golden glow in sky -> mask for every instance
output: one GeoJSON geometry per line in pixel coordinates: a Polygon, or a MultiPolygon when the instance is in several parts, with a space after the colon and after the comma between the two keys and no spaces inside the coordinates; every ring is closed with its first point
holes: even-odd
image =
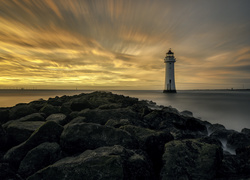
{"type": "Polygon", "coordinates": [[[175,65],[176,89],[207,89],[230,88],[250,88],[250,1],[246,0],[237,1],[233,0],[189,0],[77,0],[0,0],[0,88],[24,88],[75,89],[131,89],[149,89],[162,90],[164,83],[164,56],[170,47],[174,51],[177,61],[175,65]]]}

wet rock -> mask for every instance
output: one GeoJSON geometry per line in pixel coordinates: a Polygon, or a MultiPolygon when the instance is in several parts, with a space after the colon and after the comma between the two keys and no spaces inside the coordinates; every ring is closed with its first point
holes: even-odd
{"type": "Polygon", "coordinates": [[[21,162],[19,167],[18,172],[22,177],[27,177],[33,174],[37,171],[55,162],[59,159],[61,155],[60,150],[60,146],[56,143],[55,142],[53,143],[45,142],[30,150],[21,162]]]}
{"type": "Polygon", "coordinates": [[[21,105],[17,105],[11,108],[9,112],[9,119],[14,120],[14,119],[18,119],[27,115],[32,114],[37,112],[37,110],[26,104],[19,104],[21,105]]]}
{"type": "Polygon", "coordinates": [[[67,116],[61,113],[57,113],[59,114],[52,114],[46,118],[46,121],[53,121],[63,126],[64,125],[67,123],[67,116]]]}
{"type": "Polygon", "coordinates": [[[161,171],[161,179],[187,179],[198,180],[203,179],[205,180],[214,179],[216,175],[217,169],[221,163],[222,151],[220,147],[213,144],[202,143],[197,140],[186,140],[180,141],[175,140],[170,142],[165,145],[165,151],[163,157],[163,163],[164,165],[161,171]]]}
{"type": "Polygon", "coordinates": [[[154,178],[151,172],[151,168],[145,157],[142,155],[126,149],[121,146],[114,146],[110,147],[101,147],[97,149],[93,150],[88,150],[79,155],[75,157],[70,157],[62,159],[58,161],[54,164],[47,167],[39,171],[33,175],[27,178],[27,180],[44,179],[50,179],[52,176],[54,180],[78,179],[82,179],[82,178],[91,180],[110,179],[143,179],[148,180],[154,178]]]}
{"type": "Polygon", "coordinates": [[[79,124],[72,124],[66,125],[63,132],[62,131],[61,139],[61,143],[60,143],[62,147],[67,153],[72,154],[82,152],[88,149],[95,149],[99,147],[106,146],[121,145],[127,148],[135,148],[137,145],[137,141],[127,132],[126,131],[107,126],[103,126],[98,124],[88,123],[81,123],[79,124]]]}
{"type": "Polygon", "coordinates": [[[18,167],[18,166],[21,161],[26,155],[28,152],[29,151],[40,144],[44,142],[59,142],[59,139],[61,134],[63,130],[63,127],[53,121],[48,121],[39,128],[25,141],[21,144],[12,148],[5,153],[4,158],[3,158],[5,162],[8,162],[12,164],[13,166],[18,167]]]}
{"type": "Polygon", "coordinates": [[[46,116],[48,116],[52,114],[60,113],[60,107],[58,106],[54,106],[50,104],[45,104],[40,110],[40,112],[46,114],[46,116]]]}

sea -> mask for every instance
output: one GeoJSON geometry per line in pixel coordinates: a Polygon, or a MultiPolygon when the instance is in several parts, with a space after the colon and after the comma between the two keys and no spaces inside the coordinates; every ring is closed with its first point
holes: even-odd
{"type": "MultiPolygon", "coordinates": [[[[146,100],[155,102],[157,105],[170,106],[176,109],[181,112],[182,111],[187,110],[192,112],[194,117],[207,121],[214,124],[215,123],[223,124],[227,129],[232,129],[240,132],[244,128],[250,128],[250,91],[224,90],[181,90],[176,93],[163,93],[159,90],[111,90],[112,93],[138,98],[140,100],[146,100]]],[[[82,93],[89,93],[94,91],[92,90],[0,90],[0,107],[11,107],[19,103],[27,103],[35,100],[42,99],[46,100],[51,97],[67,95],[74,95],[82,93]]]]}

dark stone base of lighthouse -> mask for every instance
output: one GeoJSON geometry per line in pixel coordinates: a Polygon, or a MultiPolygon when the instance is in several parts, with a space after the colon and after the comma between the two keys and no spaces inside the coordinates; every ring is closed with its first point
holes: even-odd
{"type": "Polygon", "coordinates": [[[163,90],[163,93],[177,93],[177,91],[175,90],[163,90]]]}

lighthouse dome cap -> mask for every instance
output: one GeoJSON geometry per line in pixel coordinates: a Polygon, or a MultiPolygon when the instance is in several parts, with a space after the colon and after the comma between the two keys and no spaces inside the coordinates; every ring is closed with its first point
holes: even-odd
{"type": "Polygon", "coordinates": [[[174,54],[171,50],[171,48],[170,48],[167,54],[174,54]]]}

